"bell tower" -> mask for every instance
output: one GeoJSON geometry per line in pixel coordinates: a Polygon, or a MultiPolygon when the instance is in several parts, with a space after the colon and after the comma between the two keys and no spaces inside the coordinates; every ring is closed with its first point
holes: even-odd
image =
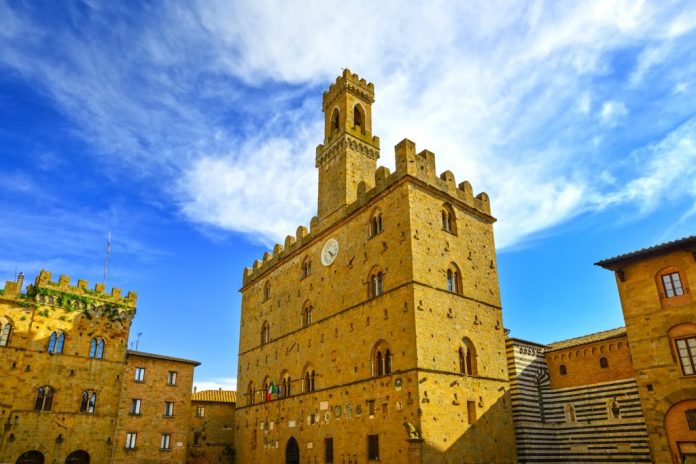
{"type": "Polygon", "coordinates": [[[320,222],[356,200],[358,185],[363,181],[369,191],[374,185],[374,175],[379,154],[379,138],[372,135],[372,120],[371,105],[374,101],[374,85],[345,69],[342,73],[323,95],[322,109],[325,115],[325,126],[324,143],[318,146],[316,152],[316,166],[319,170],[318,203],[318,218],[320,222]]]}

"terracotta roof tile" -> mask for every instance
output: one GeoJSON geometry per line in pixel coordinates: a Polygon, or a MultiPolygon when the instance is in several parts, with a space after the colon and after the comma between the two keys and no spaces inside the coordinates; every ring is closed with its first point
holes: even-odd
{"type": "Polygon", "coordinates": [[[236,403],[236,391],[224,390],[205,390],[201,391],[192,393],[192,401],[212,402],[227,403],[236,403]]]}
{"type": "Polygon", "coordinates": [[[558,350],[572,347],[601,341],[613,338],[621,337],[626,335],[626,331],[625,327],[620,327],[583,336],[560,341],[555,342],[548,344],[548,351],[558,350]]]}
{"type": "Polygon", "coordinates": [[[612,270],[616,270],[631,261],[638,259],[662,254],[679,249],[688,249],[691,251],[696,251],[696,236],[689,236],[680,239],[656,245],[600,261],[594,264],[612,270]]]}

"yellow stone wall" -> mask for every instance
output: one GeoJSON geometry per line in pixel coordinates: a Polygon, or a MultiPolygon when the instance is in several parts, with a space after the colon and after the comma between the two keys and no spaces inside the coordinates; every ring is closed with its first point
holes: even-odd
{"type": "MultiPolygon", "coordinates": [[[[696,399],[695,376],[683,376],[674,343],[667,334],[680,326],[684,329],[677,336],[696,335],[696,308],[691,291],[691,286],[696,280],[696,259],[691,249],[674,250],[632,261],[623,266],[616,279],[626,324],[627,335],[649,436],[651,451],[656,462],[675,462],[671,453],[664,424],[665,416],[669,409],[680,401],[696,399]],[[686,292],[684,296],[671,299],[665,297],[658,278],[661,272],[668,268],[675,268],[680,272],[686,292]]],[[[691,438],[696,443],[696,431],[691,438]]],[[[681,417],[682,422],[687,419],[681,417]]]]}
{"type": "Polygon", "coordinates": [[[200,432],[199,442],[196,444],[192,433],[189,449],[189,453],[194,464],[233,464],[234,460],[234,441],[235,403],[191,400],[191,425],[194,433],[200,432]],[[204,408],[204,413],[202,417],[195,415],[198,407],[204,408]]]}
{"type": "Polygon", "coordinates": [[[190,432],[190,396],[195,362],[174,360],[156,355],[134,356],[127,349],[129,330],[135,312],[136,294],[130,291],[124,298],[116,287],[107,295],[101,283],[88,290],[86,282],[81,280],[73,287],[68,276],[62,276],[54,283],[49,272],[42,271],[33,285],[27,286],[26,293],[21,293],[22,277],[16,282],[7,282],[0,294],[0,319],[3,325],[8,321],[14,326],[8,346],[0,346],[0,420],[4,425],[0,430],[0,462],[15,462],[21,454],[33,450],[41,452],[47,463],[63,463],[71,452],[85,450],[93,463],[134,462],[131,458],[137,452],[139,462],[162,462],[182,464],[186,462],[186,447],[190,432]],[[41,386],[51,386],[55,392],[51,411],[35,411],[37,392],[41,386]],[[124,456],[124,427],[139,431],[138,450],[131,455],[124,456]],[[139,389],[143,399],[143,415],[136,424],[128,414],[134,389],[139,389]],[[95,413],[79,412],[83,391],[97,392],[95,413]],[[49,337],[53,331],[65,333],[65,340],[62,353],[48,353],[49,337]],[[148,376],[144,384],[134,385],[132,362],[147,366],[148,376]],[[101,359],[89,358],[91,340],[96,337],[104,339],[104,353],[101,359]],[[159,452],[160,434],[172,430],[172,452],[159,452]],[[162,417],[165,398],[175,402],[175,419],[166,419],[162,417]],[[177,371],[177,386],[166,386],[169,370],[177,371]],[[153,433],[157,435],[155,451],[144,445],[154,443],[153,433]]]}
{"type": "Polygon", "coordinates": [[[129,352],[124,372],[124,387],[121,394],[120,405],[121,414],[118,422],[114,460],[115,464],[127,464],[135,462],[143,464],[170,463],[185,463],[191,431],[191,395],[195,363],[174,360],[137,352],[129,352]],[[132,450],[125,449],[126,435],[129,431],[137,433],[136,449],[132,450]],[[131,399],[141,399],[140,415],[130,414],[131,399]],[[162,434],[171,434],[170,449],[160,450],[162,434]],[[170,418],[164,415],[165,402],[174,402],[173,414],[170,418]],[[145,368],[143,381],[135,381],[135,368],[145,368]],[[172,371],[177,373],[175,385],[168,385],[168,374],[172,371]]]}
{"type": "Polygon", "coordinates": [[[26,294],[19,293],[21,282],[8,282],[0,298],[0,316],[12,322],[14,329],[8,346],[0,348],[0,419],[5,425],[0,431],[0,462],[14,462],[23,452],[37,450],[43,453],[47,462],[63,462],[68,454],[77,450],[87,450],[94,462],[109,462],[115,429],[129,327],[134,313],[136,295],[130,292],[126,298],[121,298],[119,289],[114,289],[111,295],[104,294],[103,286],[98,284],[94,290],[87,289],[86,282],[80,280],[77,286],[71,286],[67,276],[61,276],[58,282],[52,282],[50,273],[42,271],[26,294]],[[49,384],[55,391],[53,405],[50,411],[33,411],[38,388],[49,384]],[[61,354],[48,354],[49,335],[54,331],[63,331],[67,337],[61,354]],[[92,414],[80,413],[81,395],[86,390],[97,392],[96,411],[92,414]],[[90,343],[93,337],[102,337],[105,341],[104,358],[100,359],[89,359],[90,343]],[[117,305],[112,312],[103,308],[108,304],[117,305]]]}
{"type": "MultiPolygon", "coordinates": [[[[396,173],[379,167],[371,180],[358,182],[355,199],[327,216],[312,219],[309,232],[304,226],[245,271],[242,300],[235,444],[239,462],[282,462],[287,441],[293,436],[299,443],[302,462],[323,462],[325,438],[334,439],[334,462],[366,462],[368,434],[379,434],[380,461],[398,463],[515,462],[514,437],[508,394],[507,369],[490,209],[486,193],[474,197],[467,181],[457,186],[450,171],[436,177],[434,155],[427,151],[416,154],[415,145],[406,139],[396,147],[396,173]],[[279,382],[285,372],[294,379],[291,397],[264,402],[260,386],[266,381],[279,382]],[[378,341],[385,341],[393,354],[392,374],[373,377],[372,350],[378,341]],[[472,376],[459,373],[458,349],[466,336],[476,348],[477,374],[472,376]],[[446,270],[453,261],[463,274],[461,294],[447,292],[446,270]],[[319,263],[322,246],[332,237],[339,242],[338,257],[329,267],[319,263]],[[384,272],[384,294],[371,299],[367,291],[372,270],[384,272]],[[456,215],[456,235],[442,230],[441,211],[446,202],[456,215]],[[300,379],[308,366],[316,373],[315,392],[303,392],[300,379]],[[383,231],[370,238],[369,223],[374,214],[382,214],[383,231]],[[302,310],[308,303],[314,306],[312,325],[302,328],[302,310]],[[261,334],[264,323],[270,324],[270,342],[262,346],[261,334]],[[312,274],[303,278],[301,265],[311,259],[312,274]],[[251,384],[255,389],[253,406],[246,391],[251,384]],[[371,401],[376,411],[372,418],[368,412],[371,401]],[[476,418],[469,424],[469,408],[476,418]],[[408,423],[417,433],[409,435],[408,423]]],[[[324,196],[341,196],[345,185],[319,182],[319,206],[324,196]]],[[[361,165],[366,170],[373,164],[367,151],[361,165]]],[[[321,177],[321,158],[325,148],[320,145],[317,158],[321,177]]],[[[343,170],[339,156],[333,170],[343,170]]]]}

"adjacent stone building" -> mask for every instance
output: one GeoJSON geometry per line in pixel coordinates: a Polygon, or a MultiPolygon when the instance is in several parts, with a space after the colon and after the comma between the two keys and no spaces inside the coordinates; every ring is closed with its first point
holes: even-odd
{"type": "Polygon", "coordinates": [[[659,463],[685,463],[696,462],[696,305],[690,287],[690,282],[696,282],[696,235],[597,262],[599,266],[614,271],[621,301],[637,387],[648,433],[650,449],[653,459],[659,463]]]}
{"type": "Polygon", "coordinates": [[[225,390],[206,390],[193,393],[191,400],[192,431],[189,452],[191,457],[190,462],[194,464],[231,464],[235,462],[234,437],[234,419],[236,400],[236,392],[225,390]]]}
{"type": "Polygon", "coordinates": [[[647,443],[648,438],[633,372],[625,328],[620,328],[545,345],[512,338],[507,341],[513,410],[516,432],[519,463],[571,463],[575,462],[626,463],[652,462],[647,443]]]}
{"type": "Polygon", "coordinates": [[[405,463],[515,462],[515,441],[511,410],[505,345],[490,205],[485,192],[474,196],[469,182],[456,183],[451,171],[436,175],[435,155],[427,150],[417,153],[413,142],[404,140],[396,146],[396,172],[375,165],[379,155],[379,140],[372,132],[373,85],[346,70],[322,97],[325,120],[324,143],[317,148],[316,165],[319,171],[318,215],[310,221],[310,229],[302,227],[244,272],[239,353],[239,400],[235,414],[235,440],[238,462],[405,463]]]}
{"type": "Polygon", "coordinates": [[[135,312],[136,294],[130,291],[125,297],[117,287],[107,294],[102,283],[89,290],[86,281],[80,280],[73,287],[68,276],[62,276],[54,283],[49,272],[42,271],[23,293],[23,275],[13,282],[7,282],[0,292],[0,419],[3,425],[0,429],[0,462],[24,464],[62,463],[71,464],[126,462],[184,464],[190,428],[190,395],[195,362],[126,350],[130,327],[135,312]],[[162,417],[167,400],[174,404],[174,418],[162,417]],[[131,398],[142,398],[142,405],[136,414],[131,415],[131,398]],[[139,383],[135,370],[143,367],[146,373],[139,383]],[[170,434],[169,449],[162,446],[164,434],[170,434]],[[175,373],[173,384],[171,373],[175,373]]]}

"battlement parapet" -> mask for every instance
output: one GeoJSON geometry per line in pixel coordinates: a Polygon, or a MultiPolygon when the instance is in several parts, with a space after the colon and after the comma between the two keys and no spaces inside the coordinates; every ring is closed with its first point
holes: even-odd
{"type": "MultiPolygon", "coordinates": [[[[443,193],[452,198],[454,203],[482,217],[487,221],[493,222],[496,220],[491,216],[489,196],[483,191],[474,197],[472,185],[467,180],[457,184],[453,173],[448,170],[438,176],[436,173],[435,154],[427,149],[417,153],[415,143],[405,138],[395,147],[396,171],[392,173],[388,168],[381,166],[375,170],[374,187],[368,189],[366,182],[360,182],[357,187],[357,200],[344,208],[340,217],[346,217],[366,204],[404,177],[414,178],[443,193]]],[[[277,243],[273,248],[273,253],[265,253],[262,260],[256,260],[252,268],[245,268],[243,275],[243,286],[248,285],[294,251],[313,240],[320,231],[317,217],[311,219],[309,232],[303,225],[298,227],[295,236],[287,235],[283,246],[277,243]]],[[[322,230],[331,224],[321,224],[322,230]]]]}
{"type": "Polygon", "coordinates": [[[327,111],[342,92],[352,93],[363,100],[371,104],[374,102],[374,87],[373,83],[367,81],[346,68],[341,75],[337,77],[335,83],[331,84],[328,90],[323,93],[323,110],[327,111]]]}
{"type": "MultiPolygon", "coordinates": [[[[90,291],[87,280],[79,279],[76,286],[72,286],[70,277],[66,275],[60,275],[57,282],[51,280],[52,275],[50,271],[41,270],[32,287],[31,292],[38,295],[45,293],[57,292],[82,297],[87,297],[105,303],[133,309],[136,305],[137,299],[137,292],[129,291],[124,298],[121,289],[117,287],[112,288],[110,294],[106,293],[104,283],[99,283],[95,284],[94,289],[90,291]]],[[[28,288],[27,292],[30,293],[28,288]]]]}

